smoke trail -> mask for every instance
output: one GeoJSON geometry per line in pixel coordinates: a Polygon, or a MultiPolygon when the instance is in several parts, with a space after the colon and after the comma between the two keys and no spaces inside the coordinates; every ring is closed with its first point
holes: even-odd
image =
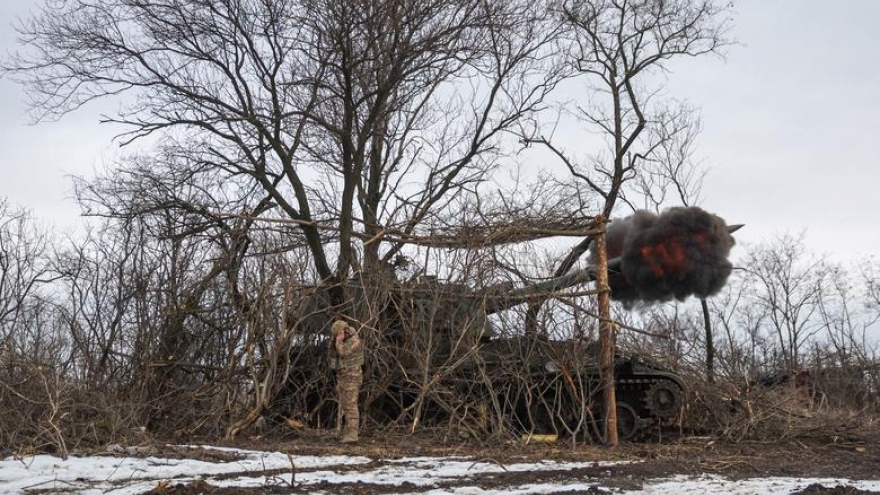
{"type": "Polygon", "coordinates": [[[621,220],[615,220],[609,224],[606,239],[609,259],[617,257],[621,259],[620,271],[608,273],[613,298],[630,305],[638,301],[647,302],[667,301],[673,299],[683,300],[689,296],[707,297],[716,293],[723,287],[733,268],[727,257],[735,242],[724,220],[697,207],[678,207],[667,209],[659,215],[643,210],[621,220]]]}

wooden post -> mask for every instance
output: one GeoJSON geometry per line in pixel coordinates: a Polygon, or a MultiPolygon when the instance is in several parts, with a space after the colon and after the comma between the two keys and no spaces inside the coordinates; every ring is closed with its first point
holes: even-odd
{"type": "Polygon", "coordinates": [[[600,379],[603,398],[605,425],[605,447],[613,448],[617,446],[619,442],[617,428],[616,396],[614,382],[614,363],[615,331],[610,312],[610,289],[608,283],[607,258],[605,231],[608,219],[598,216],[597,220],[602,226],[601,231],[594,240],[594,245],[596,256],[596,287],[598,291],[598,308],[600,319],[599,335],[600,343],[600,379]]]}

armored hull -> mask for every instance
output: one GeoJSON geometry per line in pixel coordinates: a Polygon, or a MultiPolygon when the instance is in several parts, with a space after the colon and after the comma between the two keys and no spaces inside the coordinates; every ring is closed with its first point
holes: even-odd
{"type": "MultiPolygon", "coordinates": [[[[486,376],[494,391],[516,390],[515,396],[502,396],[500,402],[507,405],[512,423],[525,432],[564,435],[589,434],[596,431],[602,416],[600,378],[597,342],[552,341],[536,337],[532,338],[496,339],[483,343],[474,364],[473,374],[486,376]]],[[[684,404],[685,383],[678,375],[640,356],[616,355],[615,360],[615,387],[617,403],[619,437],[630,440],[652,426],[671,424],[679,417],[684,404]]]]}

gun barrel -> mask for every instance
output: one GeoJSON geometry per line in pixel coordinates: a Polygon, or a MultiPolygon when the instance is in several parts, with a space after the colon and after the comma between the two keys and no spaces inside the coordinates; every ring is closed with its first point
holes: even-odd
{"type": "MultiPolygon", "coordinates": [[[[578,285],[590,282],[596,279],[596,268],[592,266],[573,271],[564,275],[507,292],[489,300],[487,304],[487,312],[491,314],[508,309],[527,302],[545,299],[562,290],[578,285]]],[[[620,258],[614,258],[608,261],[608,271],[619,271],[621,263],[620,258]]]]}

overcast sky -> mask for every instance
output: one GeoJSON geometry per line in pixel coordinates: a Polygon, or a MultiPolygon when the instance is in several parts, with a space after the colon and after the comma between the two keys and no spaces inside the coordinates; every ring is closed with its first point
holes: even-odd
{"type": "MultiPolygon", "coordinates": [[[[709,169],[704,186],[702,206],[734,223],[748,224],[737,236],[741,243],[755,243],[779,233],[805,231],[814,251],[847,263],[875,253],[880,247],[880,230],[875,219],[880,206],[880,126],[877,122],[880,106],[880,0],[744,0],[737,2],[733,34],[741,45],[731,48],[725,60],[699,59],[675,65],[669,81],[671,93],[701,108],[704,129],[699,139],[698,155],[709,169]]],[[[1,79],[0,92],[0,197],[31,209],[36,216],[62,227],[77,225],[78,208],[72,199],[70,174],[86,174],[112,160],[118,152],[111,140],[115,129],[97,124],[98,110],[93,108],[70,115],[58,122],[28,125],[24,93],[12,81],[1,79]]],[[[5,51],[15,46],[11,20],[34,9],[42,0],[0,1],[0,41],[5,51]]]]}
{"type": "Polygon", "coordinates": [[[805,231],[814,251],[844,262],[877,253],[880,248],[880,223],[877,219],[880,208],[880,123],[880,0],[746,0],[737,2],[734,34],[742,46],[731,48],[726,61],[697,60],[684,65],[669,77],[674,91],[702,108],[704,130],[700,137],[698,152],[710,170],[704,185],[703,206],[735,223],[742,222],[748,226],[737,234],[739,241],[756,242],[779,233],[805,231]]]}

